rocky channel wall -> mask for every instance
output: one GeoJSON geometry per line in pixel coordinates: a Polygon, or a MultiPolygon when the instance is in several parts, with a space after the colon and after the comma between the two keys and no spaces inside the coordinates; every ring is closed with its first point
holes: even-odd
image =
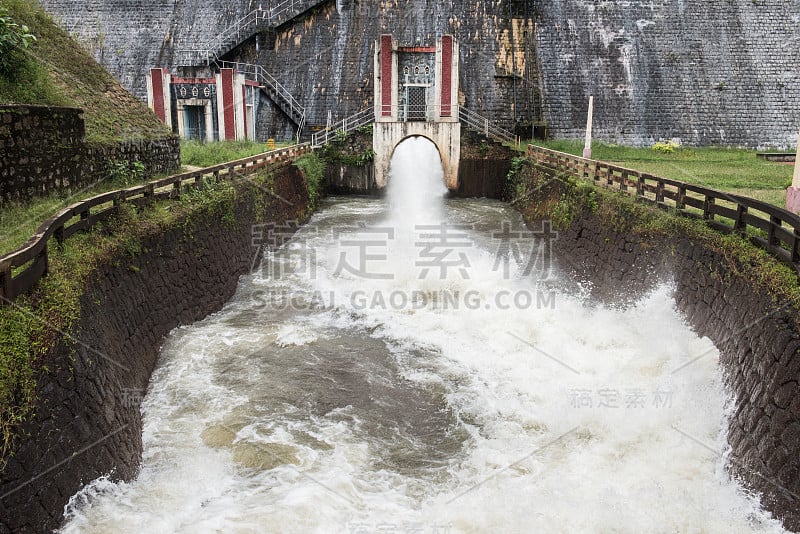
{"type": "MultiPolygon", "coordinates": [[[[594,211],[585,207],[554,242],[553,253],[560,268],[579,281],[589,283],[593,297],[602,302],[623,305],[633,303],[660,282],[673,282],[676,306],[697,334],[711,339],[720,352],[720,364],[728,387],[735,396],[735,409],[729,422],[727,438],[732,452],[727,464],[728,471],[761,495],[762,505],[780,519],[788,530],[800,532],[800,360],[800,313],[796,302],[781,300],[749,275],[754,266],[744,264],[733,253],[696,236],[674,231],[668,234],[656,230],[636,231],[639,210],[647,208],[630,209],[631,199],[621,193],[607,193],[599,197],[600,206],[594,211]]],[[[567,185],[555,180],[538,190],[522,208],[527,220],[541,219],[541,205],[560,201],[567,185]],[[531,218],[532,211],[540,214],[531,218]]]]}
{"type": "Polygon", "coordinates": [[[142,452],[142,421],[140,407],[164,337],[177,326],[194,322],[221,308],[235,292],[240,275],[249,273],[261,250],[253,247],[252,226],[256,221],[271,222],[302,221],[307,214],[308,193],[297,167],[289,166],[275,172],[274,195],[252,186],[238,186],[233,208],[233,223],[214,212],[194,216],[166,231],[156,231],[141,242],[141,250],[133,255],[124,252],[97,267],[81,299],[81,314],[74,330],[45,364],[49,370],[39,379],[36,417],[23,426],[24,440],[0,475],[0,532],[43,532],[59,527],[66,503],[85,484],[103,475],[125,480],[137,476],[142,452]]]}

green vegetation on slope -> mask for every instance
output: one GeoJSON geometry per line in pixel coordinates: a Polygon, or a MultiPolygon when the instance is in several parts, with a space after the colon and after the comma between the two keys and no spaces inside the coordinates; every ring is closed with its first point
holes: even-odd
{"type": "Polygon", "coordinates": [[[305,179],[308,192],[309,202],[309,212],[313,212],[316,208],[324,193],[323,188],[325,161],[321,158],[317,152],[310,152],[297,159],[294,164],[302,173],[305,179]]]}
{"type": "Polygon", "coordinates": [[[55,105],[63,105],[67,100],[57,91],[51,80],[47,70],[32,57],[31,51],[35,49],[38,40],[27,25],[18,22],[4,6],[0,6],[0,102],[40,103],[55,105]]]}
{"type": "MultiPolygon", "coordinates": [[[[656,175],[683,181],[753,198],[785,207],[785,189],[790,185],[793,171],[792,165],[765,161],[756,157],[755,151],[731,148],[709,147],[696,148],[688,147],[679,147],[667,153],[648,148],[638,148],[594,142],[592,158],[656,175]]],[[[541,146],[575,155],[582,155],[583,142],[572,140],[553,140],[535,143],[541,146]]]]}
{"type": "Polygon", "coordinates": [[[3,0],[3,4],[14,23],[27,26],[30,33],[36,37],[36,41],[26,48],[15,47],[16,55],[21,58],[22,66],[12,74],[0,72],[0,103],[68,106],[83,108],[88,142],[103,143],[132,139],[147,139],[169,135],[169,131],[147,107],[127,91],[40,8],[30,0],[3,0]]]}

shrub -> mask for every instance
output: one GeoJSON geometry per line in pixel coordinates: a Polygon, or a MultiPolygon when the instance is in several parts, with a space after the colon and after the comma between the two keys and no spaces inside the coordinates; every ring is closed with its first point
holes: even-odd
{"type": "Polygon", "coordinates": [[[670,140],[665,142],[658,142],[652,145],[652,149],[657,152],[668,154],[674,153],[675,149],[680,148],[680,144],[670,140]]]}
{"type": "Polygon", "coordinates": [[[24,51],[36,42],[36,36],[32,34],[26,25],[16,23],[5,7],[0,6],[0,74],[8,78],[13,78],[24,65],[27,61],[24,51]]]}

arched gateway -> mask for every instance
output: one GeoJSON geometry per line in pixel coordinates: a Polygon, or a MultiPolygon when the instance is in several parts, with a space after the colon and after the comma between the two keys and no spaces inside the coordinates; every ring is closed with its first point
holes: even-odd
{"type": "Polygon", "coordinates": [[[458,189],[458,171],[460,156],[461,128],[458,106],[458,45],[450,34],[442,36],[435,47],[413,46],[401,46],[389,35],[383,35],[375,44],[375,123],[373,129],[373,140],[376,187],[383,189],[387,184],[391,158],[397,145],[408,137],[421,136],[431,140],[438,148],[443,166],[445,183],[449,190],[458,189]]]}

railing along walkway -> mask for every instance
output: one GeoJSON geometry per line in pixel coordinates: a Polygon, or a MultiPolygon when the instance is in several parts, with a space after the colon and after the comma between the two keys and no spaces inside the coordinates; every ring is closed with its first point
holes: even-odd
{"type": "Polygon", "coordinates": [[[327,144],[336,137],[339,133],[346,134],[353,130],[372,123],[375,121],[374,108],[372,106],[356,113],[313,134],[311,143],[313,147],[319,147],[327,144]]]}
{"type": "MultiPolygon", "coordinates": [[[[462,106],[449,106],[449,110],[456,110],[460,122],[465,126],[483,134],[487,137],[496,141],[520,147],[520,138],[510,132],[492,124],[488,119],[462,106]]],[[[345,134],[355,129],[375,122],[374,106],[370,106],[312,135],[312,146],[316,147],[326,145],[341,132],[345,134]]],[[[390,108],[398,117],[402,117],[401,122],[435,122],[434,118],[441,107],[428,105],[412,106],[401,105],[390,108]]]]}
{"type": "Polygon", "coordinates": [[[22,247],[0,258],[0,305],[13,301],[18,296],[30,290],[49,271],[48,246],[51,236],[60,244],[77,232],[88,230],[97,223],[108,219],[118,211],[121,204],[126,202],[142,207],[161,199],[177,199],[186,188],[199,187],[205,177],[212,177],[216,181],[233,178],[238,175],[249,174],[266,167],[287,163],[296,157],[310,150],[309,144],[303,144],[164,178],[152,181],[140,186],[103,193],[74,204],[60,211],[41,225],[36,232],[22,247]]]}
{"type": "Polygon", "coordinates": [[[529,145],[527,153],[530,159],[553,170],[566,172],[576,177],[591,180],[597,185],[622,191],[658,206],[674,209],[681,213],[706,220],[715,228],[724,232],[748,233],[748,229],[755,229],[763,234],[748,236],[755,244],[768,251],[800,273],[800,216],[768,203],[749,198],[650,174],[533,145],[529,145]]]}
{"type": "Polygon", "coordinates": [[[490,123],[489,119],[460,105],[459,110],[459,119],[462,124],[475,130],[496,141],[516,146],[518,149],[520,146],[520,138],[511,132],[490,123]]]}

